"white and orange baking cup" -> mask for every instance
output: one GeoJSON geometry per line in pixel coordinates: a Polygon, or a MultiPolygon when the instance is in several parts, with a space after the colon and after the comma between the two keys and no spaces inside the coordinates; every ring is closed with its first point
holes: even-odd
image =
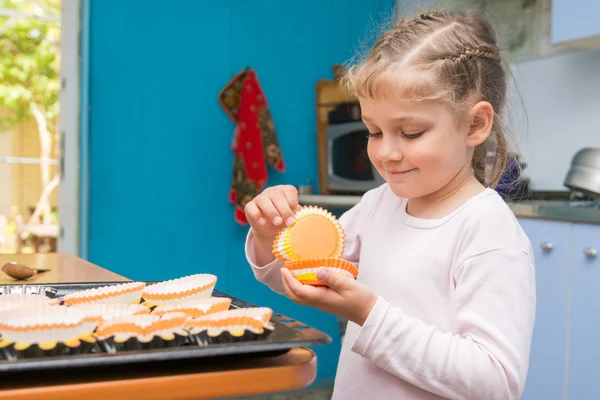
{"type": "Polygon", "coordinates": [[[305,206],[299,208],[295,214],[296,221],[289,227],[284,227],[278,234],[273,244],[273,253],[275,257],[283,261],[290,261],[307,259],[326,258],[338,258],[343,254],[345,246],[345,234],[343,229],[338,220],[328,211],[318,207],[310,206],[305,206]]]}
{"type": "Polygon", "coordinates": [[[96,331],[96,336],[98,339],[98,343],[103,350],[108,353],[116,353],[122,351],[128,351],[174,347],[182,346],[187,341],[188,333],[185,327],[185,323],[190,317],[180,312],[172,312],[162,315],[161,317],[149,314],[143,314],[126,317],[117,318],[112,320],[102,322],[96,331]]]}
{"type": "Polygon", "coordinates": [[[287,261],[284,266],[289,269],[293,276],[303,284],[314,286],[325,286],[327,285],[318,280],[317,273],[320,268],[325,268],[334,273],[337,273],[347,278],[354,279],[358,276],[358,268],[353,264],[343,259],[335,258],[319,258],[321,259],[316,259],[292,261],[287,261]]]}
{"type": "Polygon", "coordinates": [[[187,332],[185,327],[188,320],[192,319],[183,312],[170,312],[164,314],[160,316],[160,320],[153,325],[151,334],[160,336],[164,338],[168,337],[172,335],[176,334],[180,336],[187,336],[187,332]]]}
{"type": "Polygon", "coordinates": [[[105,304],[84,303],[72,306],[84,314],[87,321],[99,323],[117,318],[150,313],[150,309],[142,304],[105,304]]]}
{"type": "Polygon", "coordinates": [[[6,294],[0,295],[0,311],[8,310],[13,308],[17,308],[22,310],[36,306],[41,305],[57,306],[61,303],[59,299],[50,298],[44,295],[14,293],[12,294],[6,294]]]}
{"type": "Polygon", "coordinates": [[[252,307],[250,308],[240,308],[207,315],[191,319],[187,321],[187,325],[192,335],[201,331],[207,331],[211,334],[217,335],[223,331],[238,332],[248,330],[259,334],[269,322],[273,313],[271,309],[266,307],[252,307]]]}
{"type": "Polygon", "coordinates": [[[0,312],[0,334],[5,342],[24,344],[54,344],[58,342],[68,342],[84,336],[90,336],[98,324],[86,320],[82,312],[74,308],[58,306],[40,305],[36,307],[28,308],[25,313],[23,309],[13,309],[0,312]]]}
{"type": "Polygon", "coordinates": [[[115,336],[122,338],[128,338],[134,336],[143,336],[152,331],[153,324],[160,320],[160,317],[149,314],[139,314],[139,315],[120,317],[104,321],[99,324],[96,330],[96,335],[100,341],[115,336]]]}
{"type": "Polygon", "coordinates": [[[181,312],[190,317],[199,317],[205,315],[228,310],[230,307],[232,301],[230,298],[222,297],[212,297],[210,298],[206,298],[191,300],[176,304],[167,304],[158,306],[152,310],[152,314],[155,315],[161,316],[168,313],[177,312],[181,312]]]}
{"type": "Polygon", "coordinates": [[[156,306],[163,305],[171,305],[198,299],[207,298],[211,296],[217,281],[217,276],[210,274],[196,274],[180,278],[169,280],[147,286],[144,290],[142,294],[144,301],[156,306]]]}
{"type": "Polygon", "coordinates": [[[87,303],[100,304],[131,304],[140,303],[142,293],[146,286],[146,282],[129,282],[124,284],[109,285],[97,288],[88,289],[67,294],[63,298],[64,303],[71,306],[87,303]]]}

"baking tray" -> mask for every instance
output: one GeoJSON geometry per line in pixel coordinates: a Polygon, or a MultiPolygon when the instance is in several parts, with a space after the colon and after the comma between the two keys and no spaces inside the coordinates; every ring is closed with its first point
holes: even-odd
{"type": "MultiPolygon", "coordinates": [[[[202,347],[191,344],[186,344],[179,347],[111,353],[100,352],[80,355],[23,359],[12,361],[0,360],[0,375],[3,379],[10,375],[19,376],[36,375],[40,374],[47,375],[51,370],[53,374],[68,375],[75,372],[79,376],[87,370],[110,369],[150,368],[152,364],[164,365],[168,363],[175,365],[203,362],[218,362],[219,358],[241,358],[278,355],[286,352],[295,347],[306,347],[324,345],[331,343],[331,337],[326,334],[292,318],[279,314],[274,309],[271,321],[275,328],[268,338],[259,340],[221,344],[211,344],[202,347]]],[[[52,287],[53,297],[60,297],[75,291],[109,285],[121,284],[124,282],[96,282],[92,283],[37,284],[42,291],[52,287]]],[[[212,295],[216,297],[227,297],[232,299],[232,307],[256,307],[254,305],[215,289],[212,295]]],[[[161,281],[144,281],[150,285],[161,281]]]]}

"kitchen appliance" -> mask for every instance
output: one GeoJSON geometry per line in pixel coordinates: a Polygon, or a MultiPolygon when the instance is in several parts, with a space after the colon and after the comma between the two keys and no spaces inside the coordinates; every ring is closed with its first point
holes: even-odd
{"type": "Polygon", "coordinates": [[[367,154],[368,130],[362,121],[329,125],[326,131],[327,137],[326,187],[329,192],[362,193],[382,185],[384,181],[370,161],[367,154]]]}
{"type": "Polygon", "coordinates": [[[583,148],[575,154],[571,162],[570,168],[564,180],[564,185],[574,192],[577,192],[595,199],[600,199],[600,148],[583,148]]]}
{"type": "Polygon", "coordinates": [[[385,182],[378,173],[368,158],[367,149],[369,131],[361,119],[360,107],[357,102],[340,104],[329,113],[328,119],[329,123],[325,129],[326,144],[325,149],[325,188],[328,193],[362,194],[369,190],[379,186],[385,182]]]}

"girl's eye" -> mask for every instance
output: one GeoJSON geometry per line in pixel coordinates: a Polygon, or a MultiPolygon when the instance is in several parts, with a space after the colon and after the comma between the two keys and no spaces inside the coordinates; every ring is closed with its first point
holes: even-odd
{"type": "Polygon", "coordinates": [[[403,131],[402,135],[407,139],[412,140],[410,139],[415,139],[423,135],[424,133],[424,131],[417,133],[410,133],[412,134],[404,133],[403,131]]]}
{"type": "Polygon", "coordinates": [[[366,136],[369,138],[380,138],[382,136],[382,132],[368,132],[370,133],[366,136]]]}

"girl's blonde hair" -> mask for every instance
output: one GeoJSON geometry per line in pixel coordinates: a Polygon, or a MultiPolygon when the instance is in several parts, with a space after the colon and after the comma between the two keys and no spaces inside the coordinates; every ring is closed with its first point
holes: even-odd
{"type": "Polygon", "coordinates": [[[489,138],[474,150],[472,166],[476,178],[486,186],[496,186],[504,171],[508,155],[508,145],[503,126],[498,116],[502,113],[506,103],[507,73],[502,62],[503,58],[491,25],[480,15],[474,12],[435,11],[424,13],[410,19],[401,20],[381,36],[365,59],[355,65],[348,66],[341,80],[351,94],[359,97],[382,98],[400,97],[404,99],[442,101],[462,116],[475,101],[488,101],[496,113],[489,138]],[[494,154],[489,160],[487,154],[494,154]]]}

